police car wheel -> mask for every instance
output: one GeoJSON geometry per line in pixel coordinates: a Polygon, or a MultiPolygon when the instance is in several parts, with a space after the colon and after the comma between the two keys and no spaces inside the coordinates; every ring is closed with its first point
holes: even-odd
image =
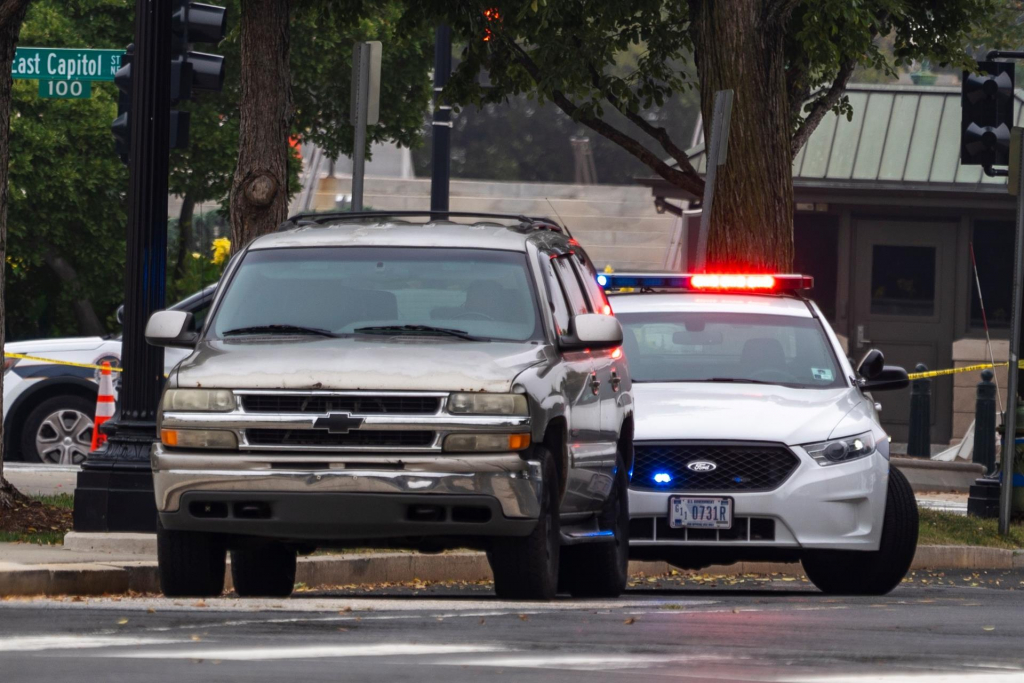
{"type": "Polygon", "coordinates": [[[540,516],[537,525],[527,537],[495,538],[486,554],[494,577],[496,595],[502,599],[525,600],[551,600],[556,595],[560,554],[559,492],[557,472],[551,453],[542,446],[536,446],[535,455],[543,463],[543,480],[540,516]]]}
{"type": "Polygon", "coordinates": [[[22,435],[21,451],[25,461],[64,465],[79,464],[85,460],[91,448],[93,425],[92,415],[96,405],[83,397],[71,395],[53,397],[42,402],[30,412],[24,424],[22,435]]]}
{"type": "Polygon", "coordinates": [[[911,486],[904,475],[896,468],[890,468],[886,508],[879,550],[870,552],[850,551],[819,551],[808,553],[801,562],[808,577],[821,591],[831,594],[852,595],[885,595],[898,586],[908,571],[916,551],[919,527],[917,504],[911,486]]]}
{"type": "Polygon", "coordinates": [[[161,590],[166,597],[217,597],[223,592],[226,560],[226,549],[223,539],[213,534],[165,529],[158,521],[157,534],[158,566],[161,590]]]}
{"type": "Polygon", "coordinates": [[[234,590],[241,597],[289,597],[294,590],[297,554],[295,550],[277,543],[252,548],[236,549],[231,550],[231,568],[234,590]]]}
{"type": "Polygon", "coordinates": [[[629,476],[620,453],[616,461],[616,472],[612,490],[599,516],[599,528],[603,531],[612,531],[615,536],[614,542],[598,543],[564,547],[561,551],[559,574],[559,590],[570,593],[574,597],[593,597],[616,598],[625,590],[628,577],[629,547],[629,519],[628,498],[629,476]]]}

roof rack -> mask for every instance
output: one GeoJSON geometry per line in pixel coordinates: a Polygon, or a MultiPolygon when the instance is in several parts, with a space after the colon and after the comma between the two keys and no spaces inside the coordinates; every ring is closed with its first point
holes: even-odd
{"type": "Polygon", "coordinates": [[[444,211],[421,211],[399,210],[397,211],[374,211],[348,212],[338,211],[315,213],[301,213],[290,217],[280,226],[279,230],[291,229],[297,223],[320,223],[333,220],[365,218],[400,217],[410,217],[427,216],[431,218],[443,218],[447,219],[452,217],[469,218],[495,218],[515,220],[532,227],[560,232],[572,239],[569,229],[548,217],[533,217],[520,214],[511,214],[476,212],[444,211]]]}

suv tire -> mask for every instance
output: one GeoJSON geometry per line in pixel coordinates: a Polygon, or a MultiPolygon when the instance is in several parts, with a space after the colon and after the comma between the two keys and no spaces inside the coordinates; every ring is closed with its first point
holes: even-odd
{"type": "Polygon", "coordinates": [[[818,551],[810,553],[801,560],[809,579],[822,591],[829,594],[852,595],[885,595],[898,586],[909,569],[916,551],[919,528],[917,504],[911,487],[905,476],[896,467],[890,466],[885,514],[879,550],[867,552],[859,551],[818,551]]]}
{"type": "Polygon", "coordinates": [[[241,549],[232,549],[231,554],[231,571],[235,592],[241,597],[288,597],[293,592],[296,572],[296,551],[280,543],[273,543],[241,549]]]}
{"type": "Polygon", "coordinates": [[[628,498],[629,476],[620,453],[616,459],[616,469],[611,493],[598,517],[599,528],[603,531],[614,531],[615,541],[562,547],[559,572],[559,590],[568,592],[574,597],[591,597],[614,598],[620,596],[625,589],[628,577],[629,547],[629,519],[628,498]]]}
{"type": "Polygon", "coordinates": [[[161,590],[166,597],[215,597],[221,595],[224,589],[226,550],[223,539],[213,534],[199,532],[168,530],[158,523],[157,529],[158,563],[161,590]]]}
{"type": "Polygon", "coordinates": [[[541,511],[537,525],[527,537],[495,538],[487,554],[494,578],[496,595],[502,599],[525,600],[551,600],[556,596],[560,549],[559,496],[558,476],[551,453],[544,446],[536,446],[534,456],[541,460],[543,469],[541,511]]]}

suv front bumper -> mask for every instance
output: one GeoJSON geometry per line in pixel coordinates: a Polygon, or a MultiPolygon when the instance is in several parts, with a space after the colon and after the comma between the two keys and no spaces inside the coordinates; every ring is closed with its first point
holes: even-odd
{"type": "Polygon", "coordinates": [[[165,528],[297,539],[392,538],[414,536],[525,535],[531,532],[540,514],[542,471],[540,462],[521,459],[517,453],[489,454],[460,457],[402,457],[400,466],[394,460],[374,454],[358,464],[324,461],[289,467],[289,462],[300,460],[293,452],[274,458],[272,454],[248,455],[241,453],[221,454],[167,449],[157,442],[152,448],[151,459],[157,508],[165,528]],[[370,462],[383,461],[377,470],[370,462]]]}

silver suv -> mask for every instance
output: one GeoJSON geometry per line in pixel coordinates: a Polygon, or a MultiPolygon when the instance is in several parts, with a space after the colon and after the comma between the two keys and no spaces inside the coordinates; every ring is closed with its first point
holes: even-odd
{"type": "Polygon", "coordinates": [[[167,377],[151,459],[159,521],[158,540],[161,586],[168,596],[220,594],[228,550],[235,589],[242,596],[284,596],[293,589],[297,555],[321,547],[402,547],[434,552],[455,546],[486,549],[500,598],[551,599],[559,589],[578,596],[617,596],[625,586],[628,557],[628,478],[632,462],[633,407],[629,374],[621,349],[622,331],[603,294],[590,259],[566,231],[550,220],[490,215],[412,222],[413,214],[308,215],[290,219],[278,233],[255,240],[231,260],[201,332],[195,332],[187,311],[161,311],[151,317],[146,332],[149,343],[193,350],[167,377]]]}

